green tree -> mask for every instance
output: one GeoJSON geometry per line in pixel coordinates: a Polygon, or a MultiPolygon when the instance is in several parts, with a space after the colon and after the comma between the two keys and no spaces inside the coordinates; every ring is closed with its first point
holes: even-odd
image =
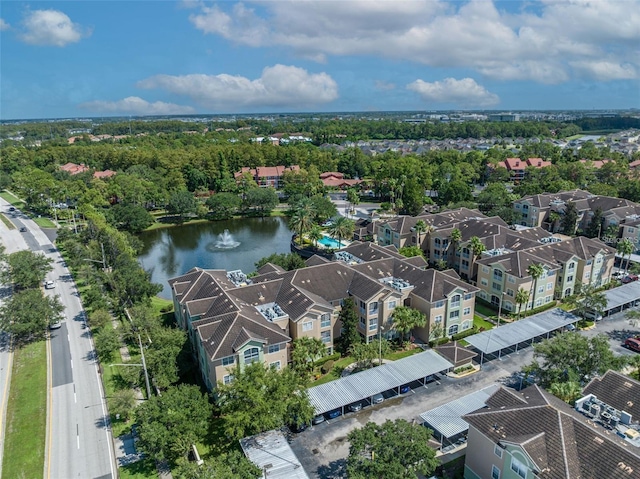
{"type": "Polygon", "coordinates": [[[131,232],[132,233],[138,233],[149,227],[155,221],[151,214],[143,207],[131,204],[118,204],[107,211],[107,218],[112,225],[119,229],[131,232]]]}
{"type": "Polygon", "coordinates": [[[316,224],[314,224],[310,229],[308,234],[308,238],[314,243],[314,247],[317,248],[317,241],[323,238],[323,231],[321,226],[316,224]]]}
{"type": "Polygon", "coordinates": [[[325,345],[320,339],[312,337],[300,337],[293,340],[292,347],[291,357],[293,364],[293,368],[306,380],[308,379],[313,370],[314,362],[326,354],[327,350],[325,345]]]}
{"type": "Polygon", "coordinates": [[[407,257],[424,256],[424,252],[417,246],[406,246],[399,249],[399,253],[404,256],[407,257]]]}
{"type": "Polygon", "coordinates": [[[524,368],[527,373],[536,375],[541,386],[547,388],[556,383],[561,383],[569,381],[576,381],[583,385],[597,374],[603,374],[609,369],[618,370],[625,362],[624,358],[615,356],[609,346],[608,337],[602,334],[589,338],[577,333],[563,333],[534,345],[534,360],[531,364],[524,368]]]}
{"type": "Polygon", "coordinates": [[[92,311],[89,315],[89,323],[93,329],[101,329],[107,324],[112,321],[112,317],[108,310],[104,309],[99,309],[92,311]]]}
{"type": "Polygon", "coordinates": [[[462,236],[461,231],[457,228],[452,228],[450,235],[451,243],[450,241],[449,261],[450,264],[455,264],[456,257],[456,253],[458,250],[459,244],[461,240],[462,236]]]}
{"type": "Polygon", "coordinates": [[[577,207],[573,201],[566,202],[564,212],[563,212],[560,224],[562,232],[569,236],[575,235],[578,218],[578,214],[577,207]]]}
{"type": "Polygon", "coordinates": [[[602,209],[598,207],[595,211],[585,231],[585,236],[592,238],[599,238],[601,234],[603,221],[603,213],[602,209]]]}
{"type": "Polygon", "coordinates": [[[417,244],[420,249],[422,245],[422,234],[426,232],[427,228],[427,223],[423,220],[418,220],[414,226],[414,230],[417,235],[417,244]]]}
{"type": "Polygon", "coordinates": [[[309,198],[313,206],[314,216],[315,222],[320,224],[323,223],[329,219],[334,217],[338,214],[337,209],[334,203],[327,197],[320,195],[316,195],[309,198]]]}
{"type": "Polygon", "coordinates": [[[356,311],[356,307],[352,298],[349,297],[344,299],[339,316],[342,326],[342,332],[337,342],[337,348],[343,356],[347,355],[353,345],[361,342],[361,338],[357,328],[358,326],[358,316],[356,311]]]}
{"type": "Polygon", "coordinates": [[[352,209],[360,203],[360,199],[358,193],[355,188],[350,188],[348,189],[347,190],[347,200],[350,204],[351,205],[350,209],[352,209]]]}
{"type": "Polygon", "coordinates": [[[201,465],[191,461],[180,459],[177,462],[177,467],[171,469],[172,475],[177,479],[257,479],[263,477],[262,471],[243,454],[236,449],[228,453],[210,457],[201,465]]]}
{"type": "Polygon", "coordinates": [[[309,423],[314,415],[314,410],[309,401],[304,385],[304,381],[292,368],[286,368],[280,371],[270,368],[259,362],[255,362],[240,369],[236,368],[231,371],[235,379],[229,384],[218,383],[217,391],[218,405],[224,421],[224,428],[227,435],[234,440],[284,426],[294,418],[301,423],[309,423]]]}
{"type": "Polygon", "coordinates": [[[98,356],[102,362],[107,362],[113,360],[113,355],[120,347],[122,345],[120,337],[117,331],[110,326],[107,326],[94,335],[95,348],[98,356]]]}
{"type": "Polygon", "coordinates": [[[177,215],[179,217],[179,221],[184,221],[184,217],[196,213],[198,204],[196,199],[190,191],[182,190],[174,193],[170,196],[166,209],[169,214],[177,215]]]}
{"type": "Polygon", "coordinates": [[[350,351],[350,355],[356,363],[358,369],[367,369],[373,367],[375,360],[385,356],[389,352],[391,348],[389,341],[383,338],[378,338],[377,340],[373,340],[368,343],[363,343],[361,342],[352,344],[350,351]]]}
{"type": "Polygon", "coordinates": [[[538,263],[533,263],[528,266],[527,270],[527,274],[531,276],[533,281],[531,286],[530,295],[532,303],[532,309],[535,308],[535,296],[537,292],[537,284],[539,279],[545,273],[545,269],[543,268],[542,264],[538,263]]]}
{"type": "Polygon", "coordinates": [[[164,459],[173,460],[187,456],[192,444],[203,442],[207,433],[212,416],[212,408],[206,395],[202,394],[198,387],[190,385],[180,385],[168,389],[160,396],[153,396],[139,406],[135,412],[135,418],[138,425],[139,440],[138,447],[152,457],[159,460],[164,459]]]}
{"type": "Polygon", "coordinates": [[[394,309],[392,320],[393,322],[393,328],[400,333],[402,341],[404,340],[406,335],[413,329],[419,327],[424,327],[426,323],[426,316],[421,312],[419,310],[404,306],[400,306],[394,309]]]}
{"type": "Polygon", "coordinates": [[[64,319],[63,312],[64,308],[57,297],[45,297],[40,289],[28,289],[16,293],[9,297],[0,308],[0,329],[11,334],[15,342],[19,344],[44,338],[47,328],[51,325],[64,319]]]}
{"type": "Polygon", "coordinates": [[[576,314],[584,319],[588,311],[589,312],[593,312],[598,315],[602,315],[606,309],[607,303],[606,295],[602,292],[597,292],[593,286],[589,285],[577,285],[573,296],[570,297],[570,302],[576,309],[576,314]]]}
{"type": "Polygon", "coordinates": [[[347,461],[347,474],[350,479],[414,479],[418,474],[429,476],[434,472],[439,463],[435,456],[435,450],[428,446],[428,442],[431,437],[431,431],[422,425],[412,424],[401,418],[394,421],[387,420],[382,426],[369,421],[364,427],[352,430],[347,437],[350,443],[349,454],[347,461]]]}
{"type": "Polygon", "coordinates": [[[110,399],[109,406],[110,414],[119,415],[122,420],[127,421],[132,415],[137,404],[137,399],[135,393],[132,389],[129,388],[125,389],[121,389],[114,392],[110,399]]]}
{"type": "Polygon", "coordinates": [[[255,263],[256,269],[259,269],[266,264],[269,263],[279,266],[288,271],[291,271],[297,269],[304,268],[306,265],[303,259],[295,253],[275,253],[267,257],[263,257],[255,263]]]}
{"type": "Polygon", "coordinates": [[[518,318],[519,320],[522,308],[522,304],[527,304],[529,300],[530,296],[530,291],[528,291],[523,288],[519,288],[519,289],[516,294],[514,300],[515,302],[518,306],[518,318]]]}
{"type": "Polygon", "coordinates": [[[627,238],[625,238],[619,242],[616,247],[617,251],[622,257],[623,260],[626,255],[627,259],[625,265],[625,272],[629,271],[628,270],[630,259],[630,255],[635,251],[635,247],[632,241],[627,238]]]}
{"type": "Polygon", "coordinates": [[[352,239],[355,228],[355,223],[351,220],[347,218],[341,216],[336,219],[329,229],[329,232],[332,237],[337,238],[340,246],[342,239],[352,239]]]}
{"type": "Polygon", "coordinates": [[[549,387],[549,392],[555,396],[573,406],[576,400],[580,398],[582,394],[582,387],[579,382],[575,381],[565,381],[567,382],[554,383],[549,387]]]}
{"type": "Polygon", "coordinates": [[[16,289],[36,288],[43,283],[47,273],[53,270],[51,265],[53,260],[38,252],[33,252],[29,250],[22,250],[6,256],[6,264],[2,274],[4,282],[12,283],[16,289]]]}
{"type": "Polygon", "coordinates": [[[230,219],[239,209],[241,205],[241,199],[237,194],[223,192],[222,193],[218,193],[211,196],[206,200],[206,205],[209,209],[210,213],[212,219],[219,220],[230,219]]]}
{"type": "Polygon", "coordinates": [[[278,204],[278,197],[276,191],[272,188],[252,188],[247,192],[244,206],[248,209],[249,212],[262,217],[269,216],[271,212],[278,204]]]}
{"type": "Polygon", "coordinates": [[[289,221],[289,228],[297,232],[298,244],[303,245],[303,237],[306,232],[310,230],[314,223],[315,210],[313,204],[309,198],[304,198],[295,205],[293,214],[289,221]]]}

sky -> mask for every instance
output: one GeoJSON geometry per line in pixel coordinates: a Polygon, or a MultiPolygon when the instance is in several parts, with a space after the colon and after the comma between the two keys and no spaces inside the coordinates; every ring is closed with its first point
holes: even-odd
{"type": "Polygon", "coordinates": [[[0,6],[0,120],[11,119],[159,115],[308,112],[470,110],[518,111],[523,110],[626,109],[640,107],[640,0],[447,1],[443,0],[283,0],[202,2],[197,0],[24,1],[3,0],[0,6]]]}

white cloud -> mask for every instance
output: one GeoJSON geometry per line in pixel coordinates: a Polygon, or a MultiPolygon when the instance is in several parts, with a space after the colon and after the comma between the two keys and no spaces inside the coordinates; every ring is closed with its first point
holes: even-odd
{"type": "Polygon", "coordinates": [[[327,56],[372,55],[415,62],[435,67],[453,67],[470,68],[492,78],[510,80],[531,80],[543,83],[558,83],[574,78],[605,80],[618,79],[632,70],[637,73],[640,69],[637,46],[640,41],[640,0],[542,0],[522,4],[519,13],[509,13],[490,1],[451,2],[440,0],[352,0],[340,2],[315,0],[280,0],[272,2],[247,2],[224,8],[226,3],[220,2],[221,6],[203,7],[189,17],[193,25],[206,34],[218,35],[235,43],[256,47],[275,46],[289,46],[299,57],[325,62],[327,56]],[[597,62],[604,58],[617,67],[609,74],[599,68],[573,68],[569,62],[597,62]],[[260,8],[252,8],[251,3],[259,4],[260,8]]]}
{"type": "Polygon", "coordinates": [[[451,78],[447,78],[443,80],[430,83],[419,79],[407,85],[407,89],[418,93],[423,100],[430,103],[445,104],[454,104],[460,107],[489,107],[498,104],[500,100],[496,94],[490,92],[471,78],[465,78],[458,80],[451,78]]]}
{"type": "Polygon", "coordinates": [[[380,80],[376,80],[374,85],[376,89],[376,90],[383,91],[387,91],[394,90],[397,86],[393,83],[388,82],[380,80]]]}
{"type": "Polygon", "coordinates": [[[4,19],[0,18],[0,31],[4,31],[10,29],[11,27],[4,19]]]}
{"type": "Polygon", "coordinates": [[[83,103],[79,107],[92,111],[98,112],[128,114],[143,115],[166,115],[189,114],[195,113],[194,107],[180,105],[158,101],[151,103],[139,97],[132,96],[116,101],[94,101],[83,103]]]}
{"type": "Polygon", "coordinates": [[[36,10],[27,13],[22,23],[24,29],[20,36],[23,41],[29,44],[36,45],[41,45],[62,47],[68,44],[77,42],[84,36],[88,36],[91,32],[83,29],[80,25],[73,23],[69,17],[62,12],[55,10],[36,10]]]}
{"type": "Polygon", "coordinates": [[[338,90],[336,82],[326,73],[311,74],[302,68],[278,64],[264,69],[260,78],[253,80],[244,77],[225,74],[214,75],[196,74],[178,76],[166,75],[157,75],[139,82],[137,86],[146,89],[160,88],[175,94],[188,96],[200,104],[222,110],[230,110],[265,107],[295,108],[306,107],[327,103],[338,98],[338,90]]]}
{"type": "Polygon", "coordinates": [[[577,71],[586,73],[597,80],[603,81],[617,79],[621,80],[634,79],[638,78],[638,74],[636,68],[632,65],[628,63],[622,64],[605,60],[581,61],[570,62],[570,65],[577,71]]]}

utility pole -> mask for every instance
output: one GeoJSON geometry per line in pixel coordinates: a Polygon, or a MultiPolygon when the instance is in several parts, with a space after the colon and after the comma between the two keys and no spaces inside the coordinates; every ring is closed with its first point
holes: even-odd
{"type": "MultiPolygon", "coordinates": [[[[151,399],[151,391],[150,384],[147,367],[146,366],[146,362],[144,354],[144,349],[142,343],[141,338],[139,333],[137,333],[138,337],[141,356],[142,365],[144,373],[147,393],[147,397],[151,399]]],[[[133,326],[133,322],[127,308],[123,308],[127,317],[133,326]]]]}

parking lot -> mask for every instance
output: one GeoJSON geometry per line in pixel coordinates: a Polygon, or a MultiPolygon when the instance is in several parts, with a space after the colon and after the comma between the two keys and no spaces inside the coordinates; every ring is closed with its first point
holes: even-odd
{"type": "MultiPolygon", "coordinates": [[[[387,420],[394,420],[400,418],[410,421],[421,422],[419,415],[428,410],[442,405],[494,383],[498,383],[510,386],[517,386],[517,373],[533,359],[533,348],[528,346],[516,352],[503,353],[501,359],[494,358],[485,362],[481,371],[465,378],[457,379],[440,376],[438,381],[433,381],[424,386],[417,382],[410,385],[412,388],[408,393],[400,395],[387,391],[383,403],[371,405],[367,402],[360,411],[350,412],[345,407],[345,415],[332,419],[325,419],[322,423],[312,426],[301,433],[291,435],[291,446],[311,478],[330,479],[345,477],[344,469],[349,446],[347,435],[351,430],[363,426],[370,421],[380,424],[387,420]]],[[[597,323],[595,328],[579,333],[591,337],[601,333],[608,336],[611,349],[617,354],[624,355],[638,354],[623,347],[624,340],[631,336],[640,335],[640,321],[637,326],[624,319],[624,313],[618,313],[597,323]]]]}

